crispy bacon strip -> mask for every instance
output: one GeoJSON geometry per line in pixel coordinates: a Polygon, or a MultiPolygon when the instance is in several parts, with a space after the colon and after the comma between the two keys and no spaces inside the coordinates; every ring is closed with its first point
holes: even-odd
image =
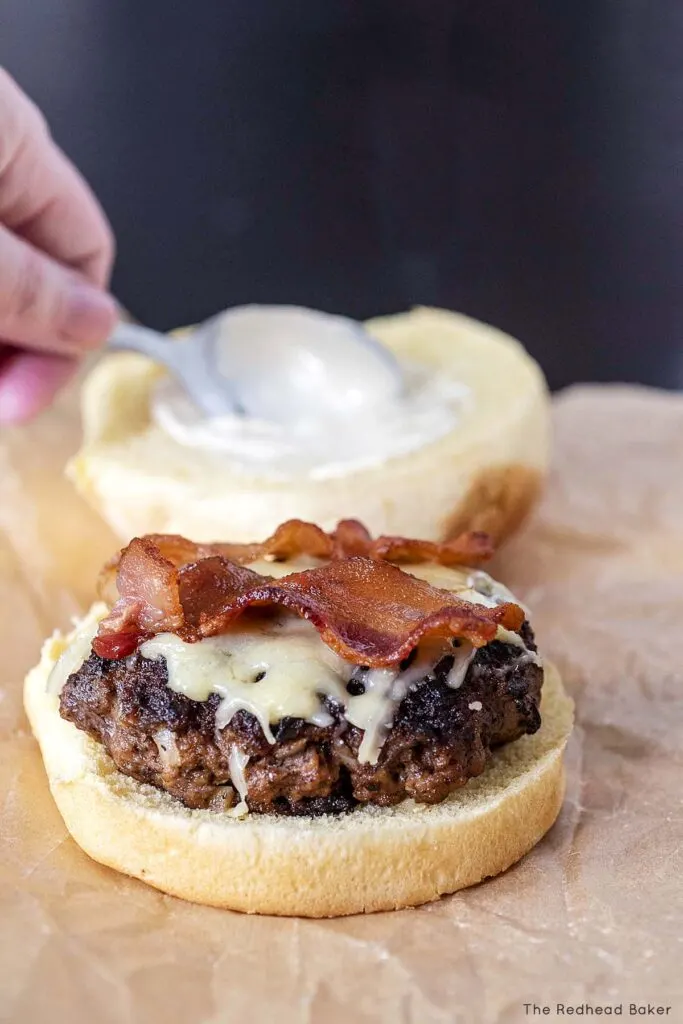
{"type": "Polygon", "coordinates": [[[110,660],[117,660],[132,654],[143,640],[153,634],[142,631],[138,617],[141,603],[136,600],[121,598],[106,618],[100,625],[99,631],[93,642],[93,649],[96,654],[103,658],[110,660]]]}
{"type": "Polygon", "coordinates": [[[102,657],[123,657],[135,650],[143,635],[150,635],[161,630],[178,631],[184,624],[184,612],[181,604],[177,569],[171,561],[163,556],[158,545],[149,537],[136,538],[121,552],[116,575],[116,582],[119,598],[109,614],[102,622],[93,646],[95,653],[102,657]]]}
{"type": "MultiPolygon", "coordinates": [[[[233,561],[209,545],[184,548],[183,538],[147,537],[134,539],[121,553],[117,573],[118,601],[102,624],[92,649],[102,657],[119,658],[131,653],[142,639],[159,632],[171,630],[191,642],[223,632],[246,609],[267,606],[287,609],[311,621],[327,645],[351,662],[373,666],[393,664],[405,657],[426,634],[463,636],[479,647],[493,639],[498,625],[519,630],[524,617],[522,610],[512,602],[491,608],[462,601],[452,593],[432,586],[381,560],[355,555],[343,558],[341,553],[367,545],[370,540],[358,523],[346,522],[330,542],[336,545],[338,557],[319,567],[274,580],[233,561]],[[177,565],[189,554],[198,554],[208,552],[192,563],[177,565]]],[[[320,551],[326,534],[307,531],[303,541],[311,550],[320,551]]],[[[433,545],[431,553],[442,554],[443,546],[433,545]]]]}
{"type": "Polygon", "coordinates": [[[343,558],[358,555],[394,563],[407,563],[436,562],[446,566],[477,564],[492,557],[494,551],[490,536],[480,531],[465,532],[452,540],[442,543],[383,535],[374,540],[362,523],[356,520],[341,520],[332,535],[333,543],[332,557],[343,558]]]}
{"type": "MultiPolygon", "coordinates": [[[[381,536],[374,540],[362,523],[356,520],[341,520],[331,534],[326,533],[317,525],[299,520],[290,520],[280,525],[272,536],[262,543],[238,544],[216,543],[195,543],[177,535],[151,534],[144,538],[155,546],[160,556],[177,568],[214,556],[221,556],[239,565],[245,565],[263,559],[287,560],[302,555],[326,559],[343,559],[354,555],[396,563],[436,562],[448,566],[459,564],[476,565],[492,556],[493,548],[489,536],[480,532],[464,533],[451,541],[440,543],[390,536],[381,536]]],[[[98,582],[98,595],[110,604],[116,600],[116,576],[124,552],[105,564],[98,582]]]]}
{"type": "Polygon", "coordinates": [[[370,558],[397,563],[406,563],[435,562],[445,566],[471,564],[490,558],[493,554],[493,546],[489,536],[481,532],[469,532],[461,535],[450,541],[441,543],[390,536],[381,536],[371,543],[368,554],[370,558]]]}
{"type": "Polygon", "coordinates": [[[372,537],[364,525],[356,519],[346,519],[338,522],[337,526],[332,536],[333,540],[332,558],[344,558],[356,555],[369,557],[373,541],[372,537]]]}
{"type": "Polygon", "coordinates": [[[271,606],[285,608],[311,621],[327,645],[346,660],[374,667],[393,664],[404,659],[425,635],[459,636],[470,640],[474,646],[481,646],[494,639],[498,624],[515,631],[521,627],[525,615],[519,606],[509,603],[490,608],[460,600],[451,592],[438,589],[386,563],[356,556],[275,580],[271,580],[219,558],[210,559],[184,569],[181,591],[184,599],[188,586],[199,599],[192,602],[186,621],[186,639],[197,639],[222,633],[248,608],[271,606]]]}
{"type": "Polygon", "coordinates": [[[181,537],[168,538],[163,535],[153,535],[152,539],[157,543],[164,554],[172,559],[179,566],[204,558],[218,555],[242,565],[266,558],[285,560],[301,555],[323,558],[330,558],[333,550],[333,539],[315,524],[297,520],[289,520],[278,527],[273,535],[261,543],[234,544],[222,543],[193,544],[181,537]]]}
{"type": "Polygon", "coordinates": [[[133,539],[124,551],[118,567],[117,585],[120,596],[125,600],[137,602],[139,625],[145,630],[154,631],[156,626],[163,621],[165,628],[175,629],[180,627],[185,619],[180,599],[177,572],[173,563],[162,555],[157,545],[146,537],[133,539]]]}
{"type": "MultiPolygon", "coordinates": [[[[163,534],[149,534],[145,538],[155,545],[160,555],[177,568],[214,556],[221,556],[240,565],[244,565],[266,558],[285,560],[301,555],[323,558],[333,557],[335,544],[333,535],[329,535],[316,525],[299,520],[289,520],[279,526],[273,535],[262,543],[237,544],[221,543],[195,543],[179,535],[163,534]]],[[[112,592],[124,550],[103,566],[98,583],[98,595],[111,603],[112,592]]]]}
{"type": "Polygon", "coordinates": [[[184,625],[187,639],[197,639],[220,632],[219,619],[235,600],[241,599],[245,595],[257,590],[270,579],[219,555],[215,555],[180,569],[179,582],[181,600],[185,615],[184,625]],[[212,630],[204,624],[214,622],[218,628],[212,630]]]}
{"type": "Polygon", "coordinates": [[[176,568],[205,556],[209,553],[207,547],[188,540],[179,535],[163,534],[149,534],[142,538],[137,538],[106,563],[100,573],[97,585],[98,597],[112,605],[120,591],[117,578],[122,566],[124,573],[132,571],[124,566],[126,562],[135,566],[135,561],[131,561],[135,552],[130,549],[139,541],[146,545],[146,549],[176,568]]]}
{"type": "Polygon", "coordinates": [[[104,659],[111,660],[118,660],[133,654],[144,640],[151,638],[154,634],[142,632],[136,627],[127,631],[108,633],[95,637],[92,647],[95,654],[104,659]]]}

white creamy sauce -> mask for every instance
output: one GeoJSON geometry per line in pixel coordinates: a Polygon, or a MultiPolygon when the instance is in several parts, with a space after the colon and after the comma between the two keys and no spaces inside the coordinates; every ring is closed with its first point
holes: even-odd
{"type": "MultiPolygon", "coordinates": [[[[432,443],[454,430],[471,396],[469,387],[429,367],[403,363],[404,390],[398,397],[387,394],[380,365],[376,383],[376,399],[371,402],[373,382],[371,367],[357,367],[358,352],[352,348],[346,362],[338,318],[299,309],[300,322],[324,352],[325,367],[318,366],[320,381],[312,381],[308,392],[315,392],[318,400],[303,415],[286,391],[288,373],[299,374],[304,366],[314,377],[316,345],[310,346],[306,359],[290,355],[291,364],[266,356],[244,377],[243,386],[255,396],[254,410],[276,406],[276,389],[281,388],[281,404],[289,401],[288,414],[278,419],[258,415],[235,414],[212,418],[204,418],[173,377],[161,379],[151,399],[151,415],[158,427],[180,445],[222,453],[235,471],[277,479],[300,477],[323,479],[374,466],[432,443]],[[267,391],[267,401],[258,402],[267,391]],[[345,399],[338,401],[342,389],[345,399]]],[[[249,327],[250,345],[257,345],[270,332],[270,343],[289,340],[291,311],[261,309],[261,329],[256,319],[249,327]]],[[[239,351],[235,346],[235,354],[223,360],[226,374],[239,351]]]]}

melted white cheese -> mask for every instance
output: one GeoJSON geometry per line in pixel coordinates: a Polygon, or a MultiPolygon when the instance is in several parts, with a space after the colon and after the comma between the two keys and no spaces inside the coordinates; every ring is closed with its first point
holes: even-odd
{"type": "Polygon", "coordinates": [[[359,754],[360,763],[375,763],[398,706],[412,686],[427,675],[437,662],[447,655],[453,656],[454,664],[446,680],[454,689],[462,684],[475,651],[466,641],[455,649],[447,639],[425,642],[407,669],[373,669],[362,675],[365,693],[353,696],[347,692],[346,685],[357,667],[334,654],[322,641],[314,627],[307,621],[288,615],[273,619],[247,622],[243,618],[239,630],[190,644],[171,633],[160,634],[145,642],[139,650],[143,657],[166,660],[169,688],[194,700],[205,701],[213,692],[221,698],[216,714],[216,727],[219,731],[227,725],[238,710],[245,710],[255,716],[269,742],[276,742],[271,727],[285,717],[300,718],[320,726],[332,725],[333,719],[321,698],[328,695],[343,707],[346,719],[364,732],[359,754]]]}
{"type": "Polygon", "coordinates": [[[248,807],[246,800],[248,789],[244,770],[249,760],[249,755],[246,755],[237,745],[233,745],[229,756],[228,763],[229,770],[232,783],[240,798],[239,802],[230,812],[231,816],[237,817],[241,817],[248,813],[248,807]]]}
{"type": "MultiPolygon", "coordinates": [[[[454,569],[434,564],[427,563],[418,565],[406,565],[405,570],[439,588],[456,592],[459,599],[493,608],[505,602],[517,603],[528,614],[526,607],[502,584],[481,570],[454,569]]],[[[542,667],[543,663],[541,657],[535,652],[528,650],[521,636],[498,625],[496,636],[497,641],[523,648],[523,659],[542,667]]]]}
{"type": "Polygon", "coordinates": [[[358,754],[359,763],[376,763],[388,729],[391,725],[398,700],[397,686],[399,674],[396,670],[378,668],[366,672],[362,679],[365,690],[363,694],[350,698],[345,715],[348,721],[364,731],[358,754]]]}
{"type": "MultiPolygon", "coordinates": [[[[334,722],[321,698],[330,697],[343,708],[346,719],[364,732],[358,756],[360,762],[375,764],[398,707],[412,686],[425,677],[446,654],[455,659],[446,681],[454,689],[462,685],[476,650],[465,640],[454,648],[448,639],[425,639],[407,669],[373,668],[362,675],[364,693],[351,696],[345,687],[357,667],[331,652],[310,622],[284,613],[276,617],[257,619],[242,618],[234,631],[195,643],[186,643],[172,633],[160,634],[140,646],[143,657],[166,660],[170,688],[200,702],[215,693],[221,698],[216,715],[216,730],[223,729],[239,709],[254,714],[270,744],[276,742],[271,727],[285,717],[300,718],[322,727],[334,722]]],[[[451,590],[464,600],[493,607],[510,594],[484,574],[429,564],[406,566],[406,571],[444,589],[451,590]],[[488,591],[482,595],[475,585],[488,591]]],[[[315,559],[303,558],[287,562],[263,561],[252,563],[256,570],[279,577],[320,563],[315,559]]],[[[520,636],[500,627],[496,638],[522,648],[525,657],[540,665],[539,657],[526,649],[520,636]]],[[[245,784],[239,761],[235,760],[235,784],[245,784]]]]}
{"type": "Polygon", "coordinates": [[[97,616],[90,614],[83,621],[71,637],[67,645],[50,672],[47,682],[47,692],[56,695],[60,695],[64,685],[71,674],[79,670],[90,655],[93,641],[99,626],[99,620],[106,611],[105,607],[101,606],[101,614],[97,616]]]}
{"type": "Polygon", "coordinates": [[[501,583],[482,570],[474,570],[469,573],[467,582],[469,587],[482,596],[489,598],[496,604],[507,602],[519,603],[518,599],[512,594],[510,590],[501,583]]]}
{"type": "Polygon", "coordinates": [[[267,558],[257,560],[248,564],[247,568],[266,576],[278,578],[294,573],[318,567],[325,564],[325,560],[303,555],[286,561],[279,561],[267,558]]]}
{"type": "Polygon", "coordinates": [[[431,563],[423,563],[416,565],[406,565],[402,567],[406,571],[438,588],[457,592],[458,598],[489,607],[495,607],[501,603],[510,602],[520,604],[517,598],[502,584],[495,580],[484,571],[449,567],[431,563]]]}
{"type": "MultiPolygon", "coordinates": [[[[170,633],[158,634],[139,648],[143,657],[166,660],[169,688],[199,702],[216,693],[221,699],[216,716],[216,730],[224,728],[239,709],[254,714],[269,742],[275,742],[271,726],[285,717],[300,718],[322,727],[334,721],[321,699],[328,695],[341,706],[348,721],[363,731],[358,761],[375,764],[398,707],[411,688],[447,654],[455,659],[446,681],[453,688],[461,687],[476,651],[466,640],[454,648],[448,639],[425,639],[407,669],[374,669],[363,674],[364,694],[351,696],[345,686],[358,667],[332,653],[309,622],[288,614],[259,619],[243,617],[232,632],[191,644],[170,633]]],[[[441,588],[455,591],[461,599],[490,606],[513,598],[508,591],[485,574],[428,564],[406,566],[406,571],[441,588]],[[480,586],[489,593],[483,594],[473,587],[480,586]]],[[[102,606],[98,615],[89,616],[73,636],[49,675],[48,690],[58,695],[68,677],[80,668],[89,655],[100,617],[107,610],[102,606]]],[[[304,556],[285,562],[261,560],[250,565],[254,570],[277,577],[321,565],[320,560],[304,556]]],[[[234,747],[229,758],[231,777],[241,799],[233,814],[245,813],[247,788],[244,771],[248,758],[234,747]]],[[[161,729],[154,737],[162,764],[171,768],[177,763],[178,753],[173,734],[161,729]]],[[[540,656],[528,650],[519,635],[499,627],[496,639],[521,648],[521,656],[541,666],[540,656]]]]}
{"type": "Polygon", "coordinates": [[[455,592],[466,591],[469,587],[469,570],[457,567],[447,567],[439,564],[422,562],[418,564],[406,564],[399,567],[416,578],[424,580],[434,587],[455,592]]]}
{"type": "Polygon", "coordinates": [[[497,630],[496,639],[501,642],[521,648],[522,652],[519,661],[524,662],[531,662],[539,667],[543,667],[543,663],[542,659],[537,652],[529,650],[526,646],[521,636],[514,632],[499,626],[497,630]]]}
{"type": "Polygon", "coordinates": [[[175,735],[172,730],[164,728],[156,731],[152,736],[158,751],[160,762],[165,769],[177,767],[180,763],[180,756],[175,735]]]}
{"type": "Polygon", "coordinates": [[[462,640],[459,647],[455,649],[454,656],[454,663],[447,677],[447,685],[453,689],[459,688],[463,683],[467,674],[470,664],[476,653],[476,649],[468,641],[462,640]]]}
{"type": "Polygon", "coordinates": [[[453,656],[454,662],[446,680],[447,684],[455,689],[461,686],[475,652],[471,644],[464,642],[456,649],[447,640],[427,641],[418,648],[417,654],[409,666],[403,670],[377,669],[369,671],[361,678],[366,690],[363,694],[348,699],[345,716],[348,721],[364,731],[358,754],[359,763],[376,764],[383,744],[399,705],[414,684],[425,677],[444,656],[453,656]]]}
{"type": "Polygon", "coordinates": [[[255,716],[269,742],[275,742],[270,726],[288,716],[304,719],[318,725],[329,725],[333,719],[321,704],[320,694],[330,695],[343,703],[346,696],[345,684],[354,668],[326,647],[311,623],[294,616],[283,616],[278,618],[249,621],[243,617],[234,631],[195,643],[187,643],[174,634],[162,633],[143,643],[139,651],[145,658],[166,660],[169,688],[194,700],[205,701],[214,692],[222,698],[216,716],[216,727],[220,729],[227,725],[238,710],[245,710],[255,716]]]}
{"type": "MultiPolygon", "coordinates": [[[[172,633],[159,634],[140,647],[142,657],[166,660],[169,688],[201,702],[214,693],[221,697],[216,716],[216,730],[223,729],[239,709],[254,714],[269,742],[276,742],[270,727],[285,717],[301,718],[319,726],[331,725],[333,719],[321,700],[328,695],[343,707],[346,719],[364,732],[357,760],[375,765],[399,705],[408,693],[446,654],[455,658],[446,680],[454,690],[462,685],[476,650],[465,640],[455,647],[445,638],[423,640],[407,669],[372,669],[360,676],[366,691],[352,697],[345,686],[357,668],[329,650],[311,623],[290,614],[257,619],[244,616],[232,632],[189,645],[172,633]]],[[[491,607],[515,597],[502,585],[483,572],[423,563],[405,566],[405,571],[438,587],[455,592],[461,599],[491,607]]],[[[85,619],[53,668],[48,681],[49,692],[59,694],[67,678],[80,668],[90,653],[100,619],[107,610],[101,605],[98,612],[85,619]]],[[[250,758],[234,745],[229,756],[230,776],[241,802],[228,813],[239,817],[248,812],[245,768],[250,758]]],[[[319,559],[303,556],[287,561],[260,560],[251,564],[252,569],[277,578],[323,564],[319,559]]],[[[172,731],[160,730],[154,736],[162,764],[173,768],[180,758],[172,731]]],[[[496,639],[520,648],[520,659],[542,666],[538,653],[528,650],[518,634],[498,626],[496,639]]]]}

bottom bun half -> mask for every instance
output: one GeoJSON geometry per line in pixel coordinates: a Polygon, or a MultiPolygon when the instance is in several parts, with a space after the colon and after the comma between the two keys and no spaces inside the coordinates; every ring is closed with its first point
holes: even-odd
{"type": "Polygon", "coordinates": [[[546,666],[540,731],[496,750],[487,771],[438,805],[426,806],[407,801],[393,808],[364,807],[339,817],[299,818],[254,815],[241,819],[202,810],[189,810],[168,795],[120,774],[102,747],[59,715],[57,696],[47,691],[48,674],[71,638],[56,636],[45,644],[40,664],[29,673],[25,685],[25,706],[34,733],[40,745],[53,797],[72,837],[96,861],[144,881],[165,892],[194,902],[251,913],[316,917],[337,916],[415,906],[479,882],[506,870],[536,845],[558,817],[564,794],[563,752],[573,724],[573,706],[554,667],[546,666]]]}

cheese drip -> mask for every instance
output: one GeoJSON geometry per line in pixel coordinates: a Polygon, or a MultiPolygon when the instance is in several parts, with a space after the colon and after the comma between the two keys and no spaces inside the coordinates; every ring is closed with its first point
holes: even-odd
{"type": "Polygon", "coordinates": [[[246,802],[246,798],[248,789],[245,774],[245,769],[249,759],[249,755],[247,755],[237,746],[233,744],[228,760],[231,781],[240,798],[239,802],[229,813],[235,817],[241,817],[248,813],[248,806],[246,802]]]}
{"type": "Polygon", "coordinates": [[[169,688],[198,701],[206,701],[214,692],[222,698],[216,714],[216,728],[220,730],[228,724],[237,711],[244,710],[255,716],[270,744],[276,742],[270,726],[285,717],[300,718],[321,726],[330,725],[333,719],[320,700],[321,695],[328,695],[343,704],[347,695],[345,686],[354,668],[335,654],[323,643],[314,627],[305,620],[290,615],[257,621],[242,619],[237,630],[195,643],[187,643],[173,633],[160,633],[140,646],[142,657],[166,660],[169,688]]]}
{"type": "MultiPolygon", "coordinates": [[[[358,755],[360,763],[376,764],[399,705],[409,691],[447,655],[454,659],[446,681],[454,689],[463,683],[475,651],[468,641],[455,646],[447,639],[424,639],[408,667],[370,669],[357,680],[365,686],[363,694],[349,695],[346,685],[358,667],[342,659],[326,646],[311,623],[286,613],[262,619],[242,618],[236,630],[195,643],[186,643],[173,633],[159,634],[140,646],[142,657],[166,660],[169,688],[194,700],[205,701],[213,693],[221,697],[216,716],[216,728],[220,732],[240,709],[255,716],[270,744],[276,741],[271,727],[285,717],[299,718],[323,727],[334,721],[323,700],[326,696],[340,705],[348,722],[364,731],[358,755]]],[[[461,599],[491,607],[512,598],[512,594],[485,573],[430,564],[407,566],[406,570],[438,587],[452,591],[461,599]]],[[[252,568],[278,576],[313,566],[317,560],[302,558],[286,562],[258,562],[252,568]]],[[[537,654],[528,651],[520,635],[498,627],[496,639],[521,648],[521,657],[542,664],[537,654]]],[[[233,752],[234,781],[244,801],[244,765],[233,752]]]]}
{"type": "MultiPolygon", "coordinates": [[[[460,599],[490,607],[495,607],[506,602],[516,603],[528,614],[526,607],[513,595],[509,589],[482,570],[454,569],[435,564],[427,563],[418,565],[407,565],[405,570],[439,588],[454,591],[460,599]]],[[[528,649],[521,635],[498,625],[495,639],[500,642],[521,648],[520,661],[532,661],[536,666],[543,667],[543,662],[538,653],[528,649]]]]}
{"type": "Polygon", "coordinates": [[[496,636],[496,640],[520,648],[521,652],[518,661],[523,663],[526,662],[531,662],[539,667],[543,667],[543,663],[542,659],[538,653],[527,648],[522,638],[519,634],[513,632],[502,627],[498,627],[496,636]]]}
{"type": "MultiPolygon", "coordinates": [[[[334,721],[323,700],[331,697],[342,709],[347,721],[363,731],[358,757],[360,763],[376,764],[402,699],[447,655],[454,659],[445,681],[454,689],[462,685],[476,651],[469,642],[426,638],[406,667],[371,669],[358,675],[358,666],[346,661],[329,649],[309,622],[287,614],[258,619],[244,616],[233,631],[189,645],[172,633],[158,634],[140,647],[141,656],[166,662],[169,688],[194,700],[205,701],[214,693],[221,697],[216,716],[216,728],[219,733],[239,709],[251,713],[258,721],[268,742],[276,743],[271,727],[285,717],[300,718],[323,727],[334,721]],[[346,686],[353,674],[364,687],[363,694],[349,695],[346,686]]],[[[461,599],[491,607],[516,598],[503,586],[483,572],[423,563],[405,566],[405,571],[438,587],[452,591],[461,599]]],[[[92,641],[107,607],[100,605],[81,624],[51,672],[47,691],[58,695],[70,674],[79,670],[91,652],[92,641]]],[[[241,800],[229,813],[239,818],[248,812],[245,768],[250,758],[234,745],[228,759],[231,781],[241,800]]],[[[261,560],[250,565],[254,570],[277,578],[322,564],[322,560],[302,556],[288,561],[261,560]]],[[[163,766],[174,767],[179,757],[173,733],[163,728],[153,736],[163,766]]],[[[538,653],[528,650],[520,635],[499,626],[495,639],[520,648],[520,659],[542,666],[538,653]]]]}
{"type": "Polygon", "coordinates": [[[350,723],[365,731],[359,748],[358,759],[360,763],[376,764],[381,750],[399,705],[414,685],[429,674],[430,670],[445,656],[452,656],[454,660],[446,680],[451,688],[458,688],[463,682],[475,651],[471,644],[464,642],[456,649],[442,643],[426,643],[421,645],[412,663],[403,670],[379,669],[370,670],[362,677],[365,693],[348,699],[345,716],[350,723]]]}
{"type": "Polygon", "coordinates": [[[413,685],[427,676],[437,663],[447,656],[454,658],[446,682],[455,689],[462,684],[475,651],[471,644],[463,641],[456,649],[448,639],[423,642],[410,665],[403,669],[371,669],[361,676],[365,693],[351,696],[345,686],[358,667],[335,655],[322,641],[314,627],[305,620],[285,616],[244,625],[240,630],[188,644],[173,633],[162,633],[147,641],[139,649],[143,657],[166,662],[169,688],[194,700],[206,701],[211,694],[218,694],[221,700],[216,713],[216,730],[221,731],[239,710],[247,711],[257,719],[268,742],[276,742],[271,727],[285,717],[300,718],[323,727],[332,724],[333,720],[322,699],[329,696],[343,708],[346,719],[364,732],[359,752],[359,762],[375,764],[398,706],[413,685]]]}
{"type": "MultiPolygon", "coordinates": [[[[285,717],[298,717],[323,727],[334,721],[322,699],[329,696],[341,706],[348,721],[363,731],[358,761],[375,765],[401,700],[447,654],[455,659],[446,680],[453,689],[461,685],[476,651],[466,641],[454,648],[448,639],[423,641],[409,666],[404,669],[376,669],[363,673],[364,693],[352,697],[345,686],[358,667],[337,656],[324,644],[310,622],[288,615],[257,620],[244,616],[233,632],[189,645],[172,633],[160,634],[140,646],[142,657],[166,660],[169,688],[200,702],[215,693],[221,698],[216,717],[216,728],[220,732],[240,708],[249,712],[258,720],[268,741],[275,742],[271,726],[285,717]]],[[[422,564],[406,567],[406,571],[444,589],[452,590],[465,600],[492,606],[513,596],[484,573],[422,564]]],[[[80,669],[91,653],[92,642],[107,606],[98,604],[70,637],[47,682],[48,693],[59,695],[68,677],[80,669]]],[[[241,802],[229,813],[239,817],[248,812],[246,771],[248,757],[235,745],[229,755],[230,776],[241,802]]],[[[262,560],[250,566],[261,573],[277,577],[323,564],[319,559],[303,556],[285,562],[262,560]]],[[[173,732],[161,728],[153,737],[162,764],[170,769],[177,764],[179,755],[173,732]]],[[[499,628],[497,639],[522,648],[522,656],[541,664],[539,656],[527,650],[519,635],[499,628]]]]}
{"type": "Polygon", "coordinates": [[[69,643],[64,649],[52,669],[48,678],[46,688],[48,693],[59,696],[67,680],[71,674],[79,670],[90,655],[93,641],[97,633],[99,625],[99,620],[106,612],[106,606],[101,605],[98,610],[99,614],[90,613],[75,630],[69,639],[69,643]]]}

